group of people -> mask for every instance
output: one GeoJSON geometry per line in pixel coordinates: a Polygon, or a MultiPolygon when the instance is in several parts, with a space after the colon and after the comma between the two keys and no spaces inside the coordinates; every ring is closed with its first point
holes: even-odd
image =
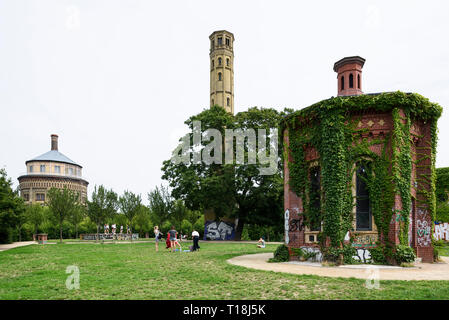
{"type": "MultiPolygon", "coordinates": [[[[169,249],[170,253],[176,251],[176,247],[179,246],[179,252],[182,252],[182,248],[180,242],[185,237],[181,236],[178,240],[178,233],[173,225],[168,232],[166,238],[166,249],[169,249]]],[[[195,230],[193,230],[192,235],[193,242],[193,246],[191,246],[189,251],[195,251],[200,249],[199,242],[199,233],[195,230]]],[[[158,226],[154,227],[156,253],[158,250],[158,246],[159,242],[162,238],[163,235],[158,226]]]]}
{"type": "MultiPolygon", "coordinates": [[[[109,234],[109,224],[105,224],[104,227],[104,232],[105,234],[109,234]]],[[[116,234],[116,224],[113,224],[111,225],[112,229],[112,234],[116,234]]],[[[131,233],[131,230],[129,226],[128,225],[126,226],[127,230],[127,234],[131,233]]],[[[120,228],[120,234],[124,233],[123,232],[123,225],[121,225],[120,228]]]]}

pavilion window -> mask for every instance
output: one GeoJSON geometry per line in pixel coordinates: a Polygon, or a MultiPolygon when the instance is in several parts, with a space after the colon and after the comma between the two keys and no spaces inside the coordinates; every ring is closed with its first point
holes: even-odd
{"type": "Polygon", "coordinates": [[[372,231],[372,217],[368,187],[366,182],[367,176],[367,172],[370,168],[369,164],[365,162],[361,162],[357,164],[356,177],[356,231],[372,231]]]}

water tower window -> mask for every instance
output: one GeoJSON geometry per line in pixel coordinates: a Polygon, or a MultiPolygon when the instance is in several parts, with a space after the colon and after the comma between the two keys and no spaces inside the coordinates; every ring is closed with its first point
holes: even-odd
{"type": "Polygon", "coordinates": [[[230,98],[227,98],[227,106],[230,106],[230,98]]]}
{"type": "Polygon", "coordinates": [[[40,165],[40,172],[45,172],[46,171],[45,166],[46,165],[40,165]]]}
{"type": "Polygon", "coordinates": [[[212,60],[212,69],[214,66],[214,60],[212,60]]]}
{"type": "Polygon", "coordinates": [[[229,66],[230,65],[230,61],[228,57],[226,60],[226,65],[229,66]]]}
{"type": "Polygon", "coordinates": [[[214,103],[214,99],[212,99],[212,106],[216,105],[214,103]]]}
{"type": "Polygon", "coordinates": [[[218,80],[221,81],[222,79],[222,73],[220,73],[222,72],[218,73],[218,80]]]}
{"type": "Polygon", "coordinates": [[[344,90],[345,89],[344,82],[344,76],[342,76],[341,79],[341,90],[344,90]]]}
{"type": "Polygon", "coordinates": [[[227,46],[230,46],[230,39],[228,38],[226,38],[225,42],[227,46]]]}
{"type": "Polygon", "coordinates": [[[349,77],[349,87],[352,88],[354,87],[353,81],[354,83],[353,74],[350,74],[349,77]]]}
{"type": "Polygon", "coordinates": [[[357,86],[359,90],[361,88],[360,83],[360,75],[357,75],[357,86]]]}
{"type": "Polygon", "coordinates": [[[220,37],[216,40],[218,40],[218,45],[221,46],[222,44],[222,37],[220,37]]]}
{"type": "Polygon", "coordinates": [[[221,66],[222,64],[222,58],[218,58],[218,65],[221,66]]]}

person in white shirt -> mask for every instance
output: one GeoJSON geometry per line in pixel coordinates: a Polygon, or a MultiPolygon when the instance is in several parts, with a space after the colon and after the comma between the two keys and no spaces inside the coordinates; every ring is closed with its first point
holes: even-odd
{"type": "Polygon", "coordinates": [[[196,251],[196,250],[200,249],[200,247],[198,243],[199,241],[199,234],[195,229],[192,233],[193,243],[192,251],[196,251]]]}

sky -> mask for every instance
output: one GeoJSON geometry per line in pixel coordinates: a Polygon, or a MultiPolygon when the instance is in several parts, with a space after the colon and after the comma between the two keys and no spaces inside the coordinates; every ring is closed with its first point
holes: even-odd
{"type": "Polygon", "coordinates": [[[449,1],[273,1],[251,0],[240,1],[188,0],[155,1],[133,0],[0,0],[0,168],[4,168],[17,187],[17,177],[27,170],[24,162],[50,150],[50,134],[59,134],[59,151],[83,166],[83,176],[89,183],[88,194],[100,183],[120,194],[125,190],[141,194],[144,203],[148,202],[146,194],[160,184],[167,184],[162,178],[162,162],[170,158],[179,138],[188,130],[183,121],[209,107],[209,35],[216,30],[228,30],[234,34],[235,113],[257,106],[281,110],[285,107],[300,109],[337,94],[337,82],[333,64],[343,57],[359,55],[366,59],[363,71],[363,92],[400,91],[418,93],[443,106],[443,114],[438,123],[439,131],[436,167],[449,167],[449,69],[449,1]]]}

